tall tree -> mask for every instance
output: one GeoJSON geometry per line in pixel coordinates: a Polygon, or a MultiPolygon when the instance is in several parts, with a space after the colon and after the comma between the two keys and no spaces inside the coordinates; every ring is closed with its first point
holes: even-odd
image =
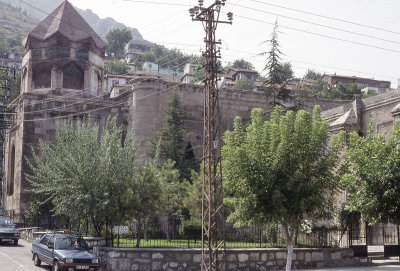
{"type": "Polygon", "coordinates": [[[124,58],[124,52],[125,46],[132,38],[132,32],[126,29],[113,29],[108,32],[106,36],[107,43],[107,47],[106,51],[108,55],[113,56],[114,59],[119,59],[124,58]]]}
{"type": "Polygon", "coordinates": [[[170,98],[169,104],[165,112],[167,115],[165,122],[165,128],[162,130],[161,135],[160,158],[166,161],[169,159],[175,163],[174,167],[180,171],[181,180],[185,179],[189,181],[191,174],[191,169],[198,170],[198,166],[193,153],[193,149],[191,145],[185,141],[187,114],[183,106],[179,91],[175,89],[170,98]]]}
{"type": "Polygon", "coordinates": [[[35,194],[44,202],[51,201],[56,215],[67,215],[72,221],[79,222],[83,216],[90,220],[98,236],[100,236],[102,227],[110,217],[123,217],[123,203],[127,189],[136,179],[138,167],[136,161],[136,145],[133,133],[129,132],[125,139],[124,145],[122,145],[122,129],[116,125],[116,119],[108,120],[103,132],[99,138],[99,125],[90,124],[90,120],[79,121],[74,125],[70,123],[58,126],[54,143],[42,141],[38,142],[40,151],[37,153],[33,150],[33,161],[27,160],[32,172],[26,176],[35,194]]]}
{"type": "Polygon", "coordinates": [[[346,207],[347,211],[357,212],[361,213],[362,219],[372,224],[377,223],[387,223],[400,224],[400,174],[399,170],[400,164],[400,122],[396,123],[392,136],[388,142],[385,137],[375,132],[375,124],[373,121],[369,127],[369,131],[367,137],[361,137],[355,132],[350,135],[349,145],[345,155],[347,169],[347,173],[343,175],[341,182],[349,191],[349,201],[346,207]]]}
{"type": "Polygon", "coordinates": [[[267,71],[267,77],[264,83],[265,93],[267,101],[270,101],[271,98],[274,106],[281,103],[281,101],[286,101],[290,97],[290,93],[287,87],[287,82],[291,75],[287,73],[289,73],[289,69],[282,64],[280,55],[283,53],[279,50],[278,34],[278,24],[276,20],[273,32],[270,40],[264,42],[270,44],[270,50],[259,54],[263,56],[267,56],[267,62],[264,68],[264,71],[267,71]]]}
{"type": "Polygon", "coordinates": [[[337,186],[337,179],[333,170],[337,157],[338,144],[328,145],[328,123],[321,118],[319,105],[315,107],[312,118],[306,111],[301,110],[296,113],[289,111],[283,116],[280,106],[276,106],[269,121],[264,121],[264,112],[260,109],[253,109],[249,126],[245,128],[240,117],[235,118],[233,131],[227,131],[224,136],[225,145],[222,150],[223,158],[223,172],[226,203],[234,207],[234,211],[229,215],[228,220],[234,222],[238,225],[247,224],[259,224],[280,223],[285,233],[288,247],[286,270],[291,270],[294,237],[305,220],[312,221],[317,221],[331,217],[334,209],[334,196],[337,186]]]}

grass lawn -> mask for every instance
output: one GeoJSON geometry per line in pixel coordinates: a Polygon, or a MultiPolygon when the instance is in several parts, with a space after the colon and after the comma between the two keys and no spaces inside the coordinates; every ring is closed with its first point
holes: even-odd
{"type": "MultiPolygon", "coordinates": [[[[181,239],[168,241],[164,239],[153,239],[149,240],[141,239],[140,244],[140,248],[201,248],[201,240],[196,240],[196,242],[193,240],[187,240],[181,239]]],[[[259,248],[260,244],[259,243],[226,241],[226,248],[259,248]]],[[[132,239],[120,238],[118,246],[118,240],[116,237],[114,240],[114,247],[135,247],[136,243],[136,239],[132,239]]],[[[285,247],[285,245],[277,246],[276,244],[262,243],[260,247],[285,247]]]]}

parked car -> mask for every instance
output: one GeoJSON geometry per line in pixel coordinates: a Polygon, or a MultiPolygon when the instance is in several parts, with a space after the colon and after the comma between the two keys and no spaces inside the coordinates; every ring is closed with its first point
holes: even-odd
{"type": "Polygon", "coordinates": [[[53,271],[64,270],[85,270],[96,271],[100,269],[100,260],[95,254],[90,251],[88,246],[84,239],[78,235],[70,233],[47,233],[38,240],[32,243],[32,258],[35,266],[40,266],[42,262],[52,265],[53,271]]]}
{"type": "Polygon", "coordinates": [[[2,216],[0,218],[0,242],[13,242],[14,245],[17,246],[20,235],[19,231],[16,229],[14,224],[11,218],[2,216]]]}

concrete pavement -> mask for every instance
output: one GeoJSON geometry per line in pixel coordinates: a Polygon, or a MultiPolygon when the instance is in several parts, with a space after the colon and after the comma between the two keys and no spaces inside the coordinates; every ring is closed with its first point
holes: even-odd
{"type": "Polygon", "coordinates": [[[6,243],[0,243],[0,270],[3,271],[48,271],[52,269],[50,266],[46,265],[39,267],[34,266],[32,259],[31,247],[31,243],[27,242],[23,240],[19,240],[18,246],[14,246],[10,244],[6,243]]]}

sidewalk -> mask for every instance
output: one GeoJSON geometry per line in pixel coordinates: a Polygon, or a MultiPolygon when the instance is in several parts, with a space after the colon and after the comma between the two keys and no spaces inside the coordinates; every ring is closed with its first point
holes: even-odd
{"type": "MultiPolygon", "coordinates": [[[[395,270],[400,271],[400,262],[397,260],[376,260],[378,261],[373,261],[373,265],[369,266],[357,267],[345,267],[331,268],[313,269],[311,270],[318,271],[356,271],[360,270],[377,271],[393,271],[395,270]]],[[[305,271],[307,270],[303,270],[301,271],[305,271]]]]}

